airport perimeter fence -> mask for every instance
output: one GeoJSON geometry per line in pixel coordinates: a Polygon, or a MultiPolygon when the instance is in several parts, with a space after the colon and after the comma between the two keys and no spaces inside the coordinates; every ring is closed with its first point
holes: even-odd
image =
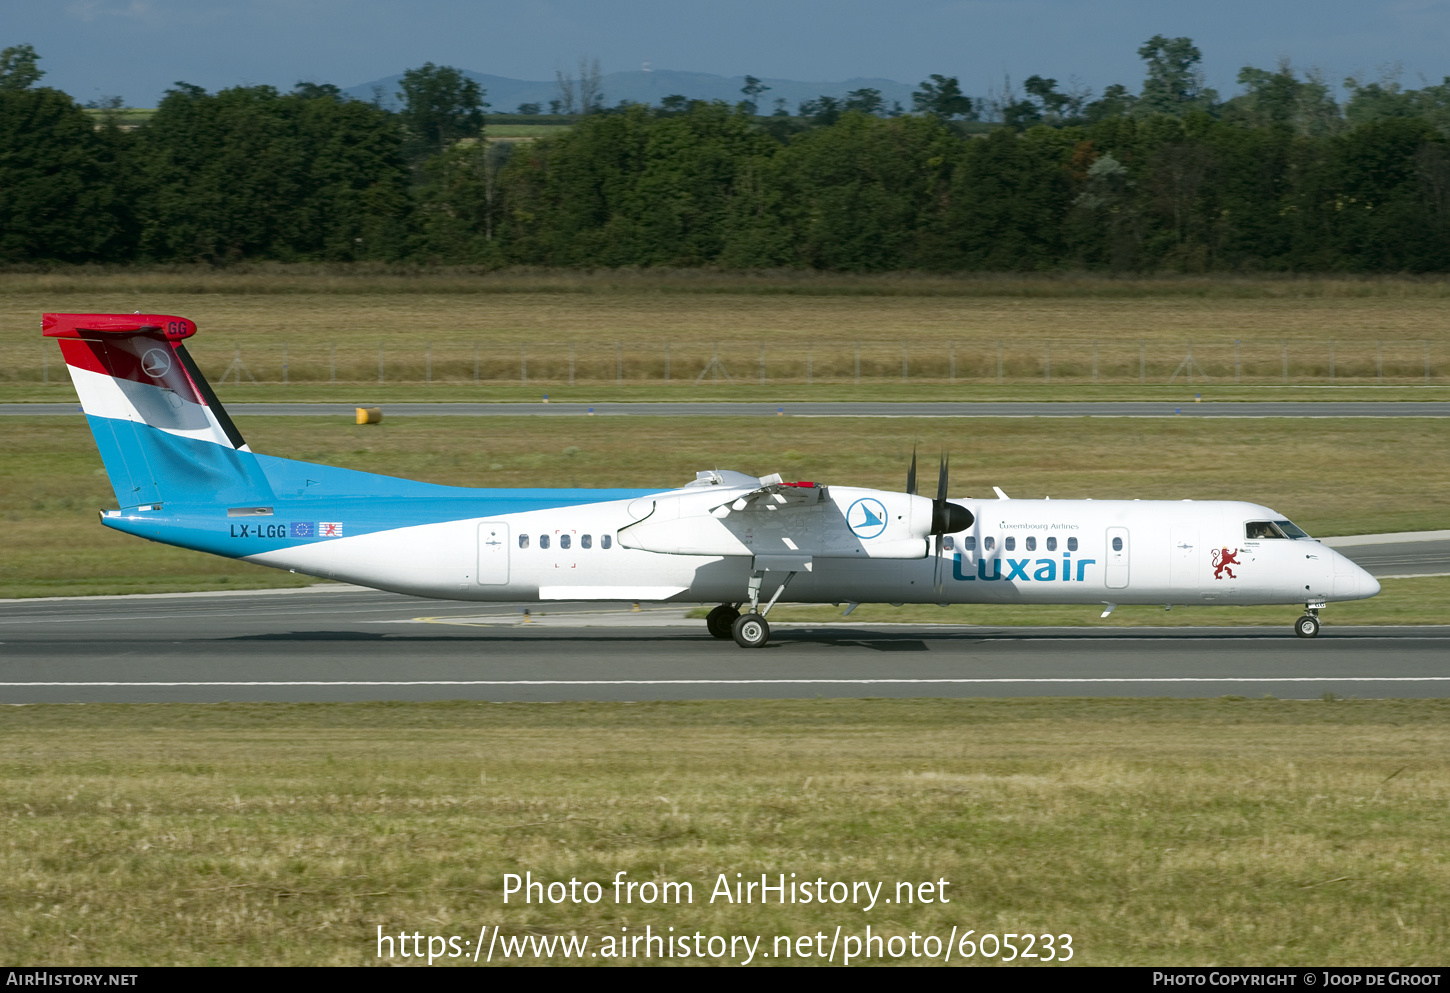
{"type": "MultiPolygon", "coordinates": [[[[1331,340],[1089,340],[1065,338],[913,342],[869,340],[794,342],[786,340],[698,342],[588,340],[500,343],[364,341],[325,343],[299,338],[222,345],[212,342],[188,346],[212,384],[503,385],[549,387],[659,384],[674,387],[741,385],[885,385],[894,383],[992,385],[1443,385],[1450,381],[1450,343],[1429,339],[1331,340]]],[[[59,352],[47,341],[29,363],[0,363],[0,382],[68,383],[59,352]]]]}

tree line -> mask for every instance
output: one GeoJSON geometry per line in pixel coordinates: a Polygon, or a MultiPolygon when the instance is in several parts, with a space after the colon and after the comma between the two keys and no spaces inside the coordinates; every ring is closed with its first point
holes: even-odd
{"type": "Polygon", "coordinates": [[[1444,272],[1450,263],[1450,82],[1406,90],[1393,80],[1347,81],[1349,99],[1338,103],[1321,77],[1289,67],[1241,70],[1241,92],[1226,100],[1202,84],[1201,55],[1189,39],[1155,36],[1140,49],[1146,75],[1137,92],[1115,85],[1095,97],[1037,75],[982,99],[967,97],[954,77],[932,76],[915,92],[910,112],[858,90],[843,101],[823,97],[791,112],[758,113],[766,88],[751,76],[737,105],[669,98],[657,106],[605,106],[591,90],[572,126],[549,138],[516,143],[487,140],[485,93],[455,68],[427,65],[404,74],[400,111],[348,98],[331,85],[233,87],[215,92],[178,82],[142,126],[126,127],[117,105],[87,108],[42,81],[37,55],[26,45],[0,51],[0,264],[376,260],[422,264],[804,268],[847,271],[1027,271],[1444,272]]]}

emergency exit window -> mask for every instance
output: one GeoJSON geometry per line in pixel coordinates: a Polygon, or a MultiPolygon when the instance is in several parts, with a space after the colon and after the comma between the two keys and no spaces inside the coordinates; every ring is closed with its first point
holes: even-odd
{"type": "Polygon", "coordinates": [[[559,545],[561,549],[569,549],[571,546],[571,536],[567,534],[564,534],[559,536],[559,545]]]}
{"type": "Polygon", "coordinates": [[[592,546],[592,536],[589,534],[584,534],[580,536],[580,544],[582,549],[590,549],[592,546]]]}

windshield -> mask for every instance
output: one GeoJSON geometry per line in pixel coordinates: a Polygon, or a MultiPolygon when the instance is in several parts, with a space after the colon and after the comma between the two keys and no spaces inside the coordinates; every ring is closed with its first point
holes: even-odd
{"type": "Polygon", "coordinates": [[[1307,533],[1289,521],[1285,520],[1279,520],[1274,523],[1290,538],[1294,539],[1311,537],[1307,533]]]}

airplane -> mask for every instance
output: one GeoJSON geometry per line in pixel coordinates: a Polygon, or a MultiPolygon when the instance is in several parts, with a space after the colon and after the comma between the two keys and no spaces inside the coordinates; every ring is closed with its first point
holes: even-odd
{"type": "Polygon", "coordinates": [[[43,334],[58,341],[117,498],[117,508],[100,511],[101,524],[127,534],[302,574],[422,597],[466,601],[594,601],[715,603],[705,622],[709,634],[749,649],[770,641],[769,612],[779,603],[911,603],[1024,603],[1093,605],[1106,617],[1120,604],[1305,604],[1294,634],[1312,639],[1327,603],[1373,597],[1381,587],[1371,575],[1270,508],[1245,501],[1013,500],[995,486],[993,499],[948,499],[948,463],[942,458],[934,497],[918,494],[914,451],[904,493],[707,469],[682,487],[630,489],[465,488],[415,481],[254,453],[183,345],[198,329],[188,318],[135,314],[44,314],[43,334]]]}

